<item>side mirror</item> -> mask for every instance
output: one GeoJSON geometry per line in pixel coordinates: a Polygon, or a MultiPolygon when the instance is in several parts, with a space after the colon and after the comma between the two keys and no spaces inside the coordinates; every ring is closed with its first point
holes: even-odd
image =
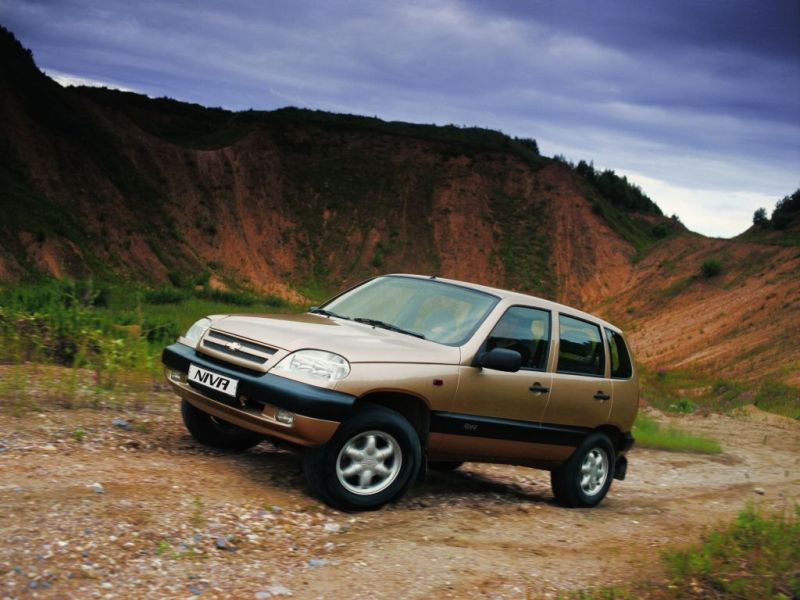
{"type": "Polygon", "coordinates": [[[521,355],[518,351],[505,348],[495,348],[479,358],[478,365],[483,368],[497,370],[507,372],[516,372],[520,370],[522,360],[521,355]]]}

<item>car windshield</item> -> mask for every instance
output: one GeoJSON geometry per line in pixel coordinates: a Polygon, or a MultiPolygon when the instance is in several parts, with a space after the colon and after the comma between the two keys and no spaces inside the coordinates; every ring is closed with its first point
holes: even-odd
{"type": "Polygon", "coordinates": [[[322,308],[329,314],[389,328],[447,345],[460,345],[467,341],[499,300],[496,296],[469,288],[436,280],[397,276],[386,276],[371,280],[347,292],[325,304],[322,308]]]}

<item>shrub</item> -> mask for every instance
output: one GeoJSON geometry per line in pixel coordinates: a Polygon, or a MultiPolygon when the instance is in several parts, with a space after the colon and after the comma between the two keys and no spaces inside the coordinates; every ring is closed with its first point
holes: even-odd
{"type": "Polygon", "coordinates": [[[775,208],[772,213],[772,223],[774,228],[778,230],[785,229],[789,224],[795,214],[800,213],[800,188],[790,196],[787,196],[777,202],[775,208]]]}
{"type": "Polygon", "coordinates": [[[184,281],[183,277],[180,272],[174,270],[170,270],[167,274],[169,280],[172,285],[179,288],[184,286],[184,281]]]}
{"type": "Polygon", "coordinates": [[[686,398],[680,398],[675,402],[669,405],[669,411],[690,414],[695,411],[695,405],[690,399],[686,398]]]}
{"type": "Polygon", "coordinates": [[[707,278],[711,278],[720,275],[722,271],[722,264],[720,260],[716,259],[708,259],[702,263],[701,268],[701,272],[703,276],[707,278]]]}
{"type": "Polygon", "coordinates": [[[383,261],[383,254],[382,247],[380,243],[378,243],[375,248],[374,254],[371,263],[373,267],[378,268],[382,267],[383,261]]]}
{"type": "Polygon", "coordinates": [[[766,214],[766,209],[762,207],[756,210],[753,215],[753,223],[755,226],[764,227],[769,224],[769,220],[766,214]]]}
{"type": "Polygon", "coordinates": [[[210,273],[207,269],[198,274],[194,281],[195,285],[206,286],[210,283],[210,273]]]}
{"type": "Polygon", "coordinates": [[[262,296],[247,292],[241,291],[210,289],[205,289],[194,294],[199,298],[239,306],[252,306],[256,304],[262,303],[272,307],[284,307],[289,306],[287,302],[281,298],[272,295],[262,296]]]}
{"type": "Polygon", "coordinates": [[[158,288],[160,289],[149,290],[144,293],[144,302],[150,304],[156,305],[173,304],[177,304],[181,302],[185,299],[185,294],[179,290],[171,288],[158,288]]]}

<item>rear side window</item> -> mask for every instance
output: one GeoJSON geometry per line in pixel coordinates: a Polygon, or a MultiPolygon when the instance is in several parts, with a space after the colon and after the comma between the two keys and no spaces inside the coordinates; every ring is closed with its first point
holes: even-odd
{"type": "Polygon", "coordinates": [[[546,368],[550,342],[550,313],[544,310],[520,306],[515,306],[508,309],[495,326],[487,340],[486,348],[487,352],[497,347],[510,349],[519,352],[521,356],[521,368],[526,369],[542,370],[546,368]]]}
{"type": "Polygon", "coordinates": [[[630,357],[624,340],[621,334],[612,331],[606,328],[606,335],[609,345],[609,351],[611,363],[611,377],[614,378],[626,379],[632,376],[632,366],[630,357]]]}
{"type": "Polygon", "coordinates": [[[593,376],[604,376],[605,365],[604,364],[605,356],[600,327],[594,324],[561,314],[559,318],[559,333],[560,339],[557,371],[563,373],[577,374],[593,376]]]}

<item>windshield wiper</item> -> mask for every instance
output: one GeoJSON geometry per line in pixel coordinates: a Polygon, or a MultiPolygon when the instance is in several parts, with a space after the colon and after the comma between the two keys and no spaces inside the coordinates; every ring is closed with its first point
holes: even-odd
{"type": "Polygon", "coordinates": [[[359,317],[355,317],[353,320],[360,323],[371,325],[374,327],[379,327],[393,331],[417,337],[421,339],[426,339],[423,334],[407,330],[396,326],[386,322],[374,319],[359,317]]]}
{"type": "Polygon", "coordinates": [[[331,317],[335,317],[350,320],[350,317],[347,317],[322,308],[316,307],[311,307],[308,312],[325,316],[331,317]]]}

